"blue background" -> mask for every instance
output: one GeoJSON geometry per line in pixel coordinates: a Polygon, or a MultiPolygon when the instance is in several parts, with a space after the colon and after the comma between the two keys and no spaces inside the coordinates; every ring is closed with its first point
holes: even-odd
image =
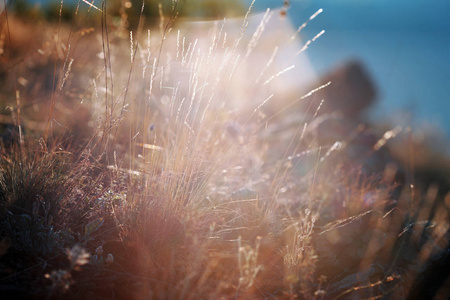
{"type": "MultiPolygon", "coordinates": [[[[305,42],[323,29],[327,32],[309,47],[307,54],[315,69],[320,73],[325,73],[338,63],[351,59],[359,59],[365,64],[377,86],[379,93],[379,102],[372,112],[372,118],[395,117],[398,122],[404,125],[433,124],[440,126],[450,137],[450,66],[450,0],[293,0],[287,14],[297,28],[321,7],[325,10],[305,28],[301,37],[305,42]],[[410,114],[400,113],[406,111],[412,112],[410,114]]],[[[280,8],[283,0],[256,0],[255,11],[262,11],[268,7],[280,8]]],[[[247,5],[252,1],[246,0],[247,5]]]]}

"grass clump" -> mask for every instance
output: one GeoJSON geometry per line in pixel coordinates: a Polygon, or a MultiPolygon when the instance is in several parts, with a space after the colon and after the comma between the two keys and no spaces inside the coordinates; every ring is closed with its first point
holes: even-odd
{"type": "MultiPolygon", "coordinates": [[[[115,18],[97,10],[100,24],[88,28],[52,23],[48,29],[54,35],[41,32],[29,43],[38,47],[35,54],[22,56],[23,49],[5,41],[2,57],[10,66],[1,70],[6,82],[11,83],[0,97],[4,107],[0,120],[19,134],[2,135],[0,171],[0,287],[7,297],[71,299],[184,299],[273,298],[288,299],[413,298],[417,295],[445,295],[445,278],[431,288],[427,283],[428,274],[447,275],[435,264],[448,261],[448,191],[441,187],[416,185],[413,171],[400,159],[394,159],[385,146],[388,140],[401,133],[397,129],[379,136],[366,124],[320,113],[322,103],[311,100],[309,108],[302,103],[330,84],[325,83],[308,92],[287,88],[286,79],[294,68],[278,58],[279,44],[274,45],[264,39],[265,31],[278,16],[268,10],[255,24],[246,16],[236,25],[234,20],[215,22],[199,29],[199,24],[177,23],[176,0],[170,8],[162,13],[160,26],[145,29],[143,23],[125,34],[126,25],[114,26],[115,18]]],[[[29,25],[9,15],[4,21],[21,23],[16,28],[2,27],[4,36],[13,36],[29,25]]],[[[276,36],[287,43],[295,32],[285,32],[276,36]]]]}

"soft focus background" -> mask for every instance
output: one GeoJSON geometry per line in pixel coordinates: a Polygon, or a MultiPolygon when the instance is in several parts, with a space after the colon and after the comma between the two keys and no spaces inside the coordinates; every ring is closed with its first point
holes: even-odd
{"type": "MultiPolygon", "coordinates": [[[[350,59],[357,59],[365,64],[377,86],[380,100],[375,107],[373,118],[393,118],[404,125],[411,125],[431,129],[441,128],[447,137],[450,135],[449,101],[450,59],[448,52],[450,48],[450,1],[442,0],[415,0],[411,1],[401,0],[394,1],[380,0],[344,0],[340,1],[326,0],[293,0],[288,11],[289,19],[298,27],[320,8],[325,11],[320,15],[303,30],[303,39],[310,39],[323,29],[327,32],[308,50],[307,54],[314,68],[320,73],[325,73],[337,64],[350,59]]],[[[256,10],[263,10],[267,7],[280,7],[280,1],[268,0],[256,0],[256,10]]]]}
{"type": "MultiPolygon", "coordinates": [[[[450,57],[447,52],[450,47],[450,1],[442,0],[419,0],[407,1],[367,0],[363,1],[351,0],[336,1],[328,0],[291,0],[287,18],[296,28],[302,24],[321,7],[325,11],[303,29],[300,36],[303,41],[309,40],[322,30],[327,32],[312,45],[306,54],[314,69],[321,76],[343,62],[356,59],[365,65],[378,89],[378,102],[368,114],[370,119],[394,122],[403,126],[412,126],[426,131],[441,132],[447,138],[450,134],[449,102],[450,57]]],[[[237,7],[235,12],[243,12],[252,0],[234,0],[222,3],[215,1],[186,1],[183,8],[184,14],[190,16],[209,16],[228,15],[233,6],[237,7]]],[[[59,1],[54,2],[46,0],[16,0],[13,2],[19,9],[27,3],[35,7],[51,7],[59,13],[59,1]]],[[[274,9],[282,7],[283,0],[256,0],[253,13],[263,12],[268,8],[274,9]]],[[[71,0],[64,3],[74,5],[78,1],[71,0]]],[[[135,3],[133,9],[139,9],[141,4],[135,3]]],[[[101,3],[97,0],[93,2],[100,7],[101,3]]],[[[0,7],[3,10],[3,0],[0,7]]]]}

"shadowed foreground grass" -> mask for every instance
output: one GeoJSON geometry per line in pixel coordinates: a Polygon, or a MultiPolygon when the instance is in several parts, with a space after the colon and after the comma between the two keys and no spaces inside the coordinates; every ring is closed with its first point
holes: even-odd
{"type": "MultiPolygon", "coordinates": [[[[266,12],[252,33],[249,18],[205,24],[188,24],[176,19],[176,1],[154,29],[140,26],[130,31],[111,16],[94,11],[102,21],[93,27],[42,22],[39,29],[11,15],[2,17],[0,57],[2,143],[0,153],[0,292],[4,298],[59,299],[357,299],[444,299],[449,293],[449,206],[448,159],[443,155],[430,171],[435,177],[427,176],[416,152],[431,153],[431,145],[418,145],[411,132],[398,128],[379,133],[371,125],[320,112],[322,103],[313,97],[330,84],[317,85],[306,92],[279,90],[292,68],[275,64],[282,44],[267,44],[263,34],[271,19],[279,18],[279,12],[266,12]],[[388,149],[391,138],[398,142],[391,154],[388,149]]],[[[278,35],[288,42],[295,31],[278,35]]]]}

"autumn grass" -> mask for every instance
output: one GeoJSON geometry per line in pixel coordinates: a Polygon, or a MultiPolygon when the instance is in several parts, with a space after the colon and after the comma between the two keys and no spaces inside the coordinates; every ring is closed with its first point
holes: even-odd
{"type": "MultiPolygon", "coordinates": [[[[247,32],[249,21],[247,14],[234,26],[232,21],[220,21],[203,28],[177,20],[177,1],[161,14],[159,26],[145,29],[144,23],[130,30],[109,15],[100,14],[101,23],[90,28],[52,24],[47,30],[25,37],[31,28],[10,15],[8,21],[15,24],[14,28],[2,26],[4,86],[2,123],[21,126],[17,133],[2,139],[0,170],[0,287],[7,297],[71,299],[227,299],[231,298],[330,299],[390,298],[397,299],[446,295],[445,271],[435,267],[436,262],[447,263],[449,242],[448,187],[417,183],[411,160],[385,160],[390,139],[401,133],[394,130],[378,136],[363,126],[358,126],[342,140],[324,140],[310,126],[320,114],[320,102],[313,102],[306,111],[277,95],[287,93],[276,89],[292,68],[276,65],[270,58],[274,52],[271,48],[265,61],[253,59],[261,54],[265,26],[278,14],[267,11],[254,32],[247,32]],[[30,39],[36,50],[28,54],[6,38],[17,34],[19,41],[30,39]],[[430,274],[441,278],[433,287],[426,283],[430,274]]],[[[309,99],[326,84],[301,93],[293,91],[292,99],[309,99]]]]}

